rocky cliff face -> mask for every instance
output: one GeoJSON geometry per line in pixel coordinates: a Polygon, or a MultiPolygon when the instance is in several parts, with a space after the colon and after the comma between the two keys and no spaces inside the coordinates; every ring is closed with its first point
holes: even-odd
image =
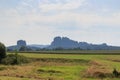
{"type": "Polygon", "coordinates": [[[105,43],[101,44],[97,45],[99,44],[90,44],[86,42],[78,42],[70,39],[66,37],[55,37],[53,41],[49,47],[47,48],[52,49],[59,49],[57,48],[64,49],[74,49],[78,48],[76,49],[89,50],[111,50],[114,49],[112,50],[116,49],[120,49],[119,47],[109,46],[105,43]]]}
{"type": "Polygon", "coordinates": [[[79,47],[79,45],[77,41],[70,40],[69,38],[65,37],[55,37],[52,43],[51,44],[50,48],[59,48],[70,49],[79,47]]]}

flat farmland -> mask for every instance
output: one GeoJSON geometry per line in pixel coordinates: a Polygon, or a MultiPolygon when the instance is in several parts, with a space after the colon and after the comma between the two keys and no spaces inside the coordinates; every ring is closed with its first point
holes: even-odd
{"type": "MultiPolygon", "coordinates": [[[[119,77],[115,78],[112,72],[113,72],[114,68],[119,72],[120,72],[120,57],[119,53],[120,51],[84,51],[80,52],[74,51],[62,51],[56,52],[49,51],[45,52],[26,52],[18,53],[19,55],[23,55],[31,59],[31,62],[26,64],[16,65],[0,65],[0,79],[3,80],[118,80],[120,79],[119,77]],[[115,54],[115,55],[113,54],[114,52],[115,54]]],[[[7,53],[10,54],[15,54],[13,53],[7,53]]]]}

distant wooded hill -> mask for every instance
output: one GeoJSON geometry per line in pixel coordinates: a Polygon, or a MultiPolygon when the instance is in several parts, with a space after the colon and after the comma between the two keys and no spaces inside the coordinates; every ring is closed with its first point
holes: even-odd
{"type": "Polygon", "coordinates": [[[11,51],[18,49],[16,50],[27,51],[32,51],[47,50],[51,49],[50,50],[52,49],[56,50],[71,49],[86,50],[120,50],[120,47],[114,46],[110,46],[105,43],[99,44],[92,44],[85,42],[80,42],[72,40],[66,37],[60,37],[58,36],[57,38],[56,36],[50,45],[40,45],[36,44],[32,45],[28,45],[27,46],[26,41],[22,40],[17,41],[17,45],[13,46],[10,46],[6,48],[11,51]]]}

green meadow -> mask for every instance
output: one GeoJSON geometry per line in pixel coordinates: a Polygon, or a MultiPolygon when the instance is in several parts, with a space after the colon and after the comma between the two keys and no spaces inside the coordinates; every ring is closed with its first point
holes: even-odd
{"type": "MultiPolygon", "coordinates": [[[[62,53],[54,52],[40,52],[22,53],[18,53],[19,55],[23,55],[31,59],[31,62],[26,64],[16,65],[0,65],[0,80],[120,80],[120,79],[118,76],[117,78],[113,75],[113,71],[115,67],[119,73],[120,71],[120,55],[118,54],[117,55],[107,54],[106,56],[107,51],[104,51],[103,51],[99,53],[99,51],[88,51],[83,52],[79,53],[79,52],[70,51],[70,53],[66,52],[60,52],[62,53]],[[85,52],[88,53],[92,53],[92,52],[95,54],[84,54],[85,52]],[[104,52],[104,54],[100,54],[103,53],[104,52]],[[95,53],[96,52],[96,54],[95,53]]],[[[119,51],[108,51],[108,53],[110,52],[112,53],[119,53],[119,51]]],[[[7,53],[10,54],[15,54],[13,53],[7,53]]]]}

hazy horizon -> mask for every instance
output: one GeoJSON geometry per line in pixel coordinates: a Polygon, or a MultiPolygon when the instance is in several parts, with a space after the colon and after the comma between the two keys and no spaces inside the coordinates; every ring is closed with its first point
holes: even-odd
{"type": "MultiPolygon", "coordinates": [[[[92,43],[85,41],[78,41],[65,36],[57,36],[53,38],[51,42],[47,44],[39,43],[30,43],[25,40],[21,39],[19,40],[25,41],[27,45],[51,45],[51,44],[54,40],[54,38],[58,37],[65,38],[69,38],[71,40],[79,42],[77,43],[82,42],[88,42],[86,43],[96,45],[107,44],[109,46],[116,46],[118,45],[113,45],[106,43],[92,43]]],[[[9,46],[13,46],[17,45],[17,41],[20,41],[18,40],[14,43],[16,44],[7,45],[7,48],[9,46]]],[[[119,48],[119,45],[118,46],[119,48]]]]}
{"type": "Polygon", "coordinates": [[[119,38],[120,32],[120,21],[119,23],[120,17],[120,0],[0,0],[0,35],[1,37],[0,42],[4,43],[6,46],[15,45],[17,40],[23,39],[22,40],[27,40],[27,44],[50,44],[53,40],[54,37],[59,36],[64,36],[70,38],[70,39],[82,42],[83,41],[90,43],[97,44],[106,43],[110,45],[120,46],[120,36],[119,38]]]}

